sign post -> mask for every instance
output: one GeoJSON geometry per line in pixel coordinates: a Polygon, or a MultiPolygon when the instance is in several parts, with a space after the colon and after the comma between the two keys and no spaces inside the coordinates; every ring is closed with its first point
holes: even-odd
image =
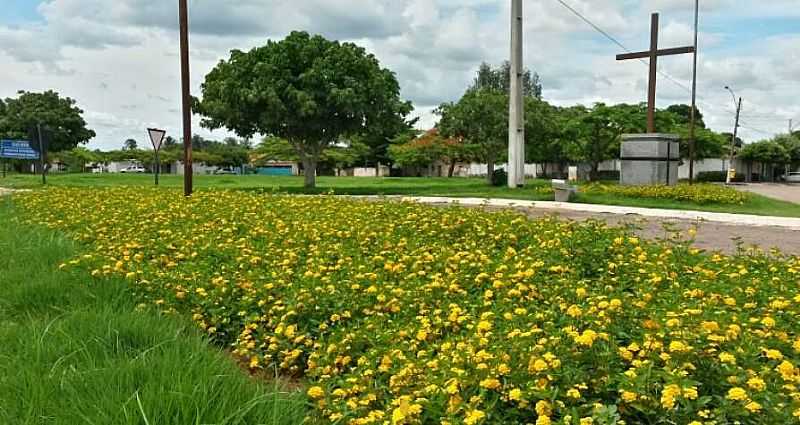
{"type": "Polygon", "coordinates": [[[159,152],[166,134],[165,130],[150,128],[147,131],[154,149],[154,158],[155,162],[154,167],[155,185],[158,186],[159,182],[160,167],[159,152]]]}
{"type": "Polygon", "coordinates": [[[5,179],[6,175],[7,159],[35,160],[40,159],[40,154],[33,148],[33,144],[26,140],[0,140],[0,159],[2,159],[3,165],[3,176],[5,179]]]}

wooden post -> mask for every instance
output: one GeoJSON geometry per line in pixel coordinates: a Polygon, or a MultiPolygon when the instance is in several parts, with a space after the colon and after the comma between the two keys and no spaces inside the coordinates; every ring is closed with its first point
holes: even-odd
{"type": "Polygon", "coordinates": [[[189,56],[188,23],[188,13],[187,0],[179,0],[180,51],[181,63],[182,89],[183,127],[184,151],[184,193],[187,197],[192,195],[193,191],[193,170],[192,147],[191,110],[190,79],[189,56]]]}

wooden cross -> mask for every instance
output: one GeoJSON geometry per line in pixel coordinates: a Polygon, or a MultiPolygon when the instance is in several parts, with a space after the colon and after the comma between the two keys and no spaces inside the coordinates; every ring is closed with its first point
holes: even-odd
{"type": "Polygon", "coordinates": [[[651,41],[650,50],[642,52],[629,53],[617,55],[616,58],[619,61],[624,60],[649,58],[649,83],[648,94],[647,123],[648,133],[655,133],[655,103],[656,99],[657,67],[657,61],[659,56],[663,56],[694,53],[695,49],[693,46],[666,49],[658,50],[659,20],[659,13],[653,13],[651,17],[651,41]]]}

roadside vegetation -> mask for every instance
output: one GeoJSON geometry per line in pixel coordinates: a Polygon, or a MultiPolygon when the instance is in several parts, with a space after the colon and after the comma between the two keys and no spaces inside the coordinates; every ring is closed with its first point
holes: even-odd
{"type": "MultiPolygon", "coordinates": [[[[383,195],[500,198],[539,201],[553,201],[553,195],[550,180],[540,179],[529,180],[523,189],[512,189],[502,186],[488,186],[482,178],[382,178],[360,177],[317,177],[317,188],[306,189],[301,177],[208,175],[195,177],[194,182],[198,189],[235,189],[294,194],[383,195]]],[[[683,184],[675,188],[656,186],[637,188],[624,188],[613,182],[599,183],[582,183],[574,202],[653,208],[692,210],[773,216],[800,217],[800,205],[748,193],[744,193],[717,185],[699,184],[692,187],[683,184]]],[[[86,187],[153,186],[153,175],[93,174],[55,174],[48,177],[50,186],[86,187]]],[[[0,187],[24,189],[41,188],[40,176],[14,174],[0,181],[0,187]]],[[[161,183],[162,188],[174,188],[183,186],[183,177],[174,175],[162,175],[161,183]]]]}
{"type": "MultiPolygon", "coordinates": [[[[123,281],[138,300],[168,316],[188,317],[215,343],[228,349],[254,372],[306,379],[313,406],[309,418],[324,423],[568,424],[665,423],[790,423],[800,416],[800,337],[797,332],[799,257],[741,252],[732,257],[699,251],[680,235],[658,242],[642,241],[623,228],[611,228],[599,221],[576,223],[547,218],[533,221],[513,212],[487,213],[478,209],[436,208],[401,202],[364,202],[340,198],[267,195],[242,191],[200,191],[188,200],[177,190],[134,188],[77,189],[60,188],[16,196],[26,222],[60,230],[89,248],[64,262],[58,275],[81,276],[94,287],[123,281]]],[[[133,352],[132,366],[160,352],[159,339],[121,348],[115,332],[113,341],[97,352],[107,356],[133,352]]],[[[45,363],[59,383],[76,375],[67,365],[82,359],[85,351],[65,347],[61,362],[45,363]]],[[[170,386],[183,381],[171,375],[194,364],[179,355],[162,362],[170,368],[170,386]]],[[[33,346],[56,329],[30,333],[23,347],[33,346]]],[[[134,412],[139,407],[134,386],[125,392],[134,412]]],[[[201,381],[191,388],[205,392],[213,382],[201,381]]],[[[151,401],[142,403],[144,413],[154,413],[151,401]]],[[[91,384],[101,390],[116,378],[91,384]]],[[[148,323],[148,330],[173,325],[148,323]]],[[[59,294],[64,292],[35,290],[34,294],[59,294]]],[[[79,339],[81,345],[92,344],[92,337],[79,339]]],[[[159,397],[171,397],[173,392],[161,390],[159,397]]]]}
{"type": "Polygon", "coordinates": [[[25,215],[4,198],[0,198],[0,312],[0,424],[142,424],[298,424],[307,410],[303,394],[289,391],[280,380],[251,378],[221,349],[208,344],[207,338],[185,317],[160,313],[149,305],[138,305],[123,278],[92,280],[88,274],[60,271],[59,266],[81,257],[86,251],[61,233],[21,223],[25,215]]]}

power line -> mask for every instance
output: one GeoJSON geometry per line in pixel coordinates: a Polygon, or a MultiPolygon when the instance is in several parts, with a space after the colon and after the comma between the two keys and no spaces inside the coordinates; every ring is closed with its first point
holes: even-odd
{"type": "MultiPolygon", "coordinates": [[[[614,37],[569,5],[563,0],[555,0],[578,17],[612,42],[621,48],[627,53],[632,53],[632,50],[628,48],[614,37]]],[[[658,74],[691,94],[692,90],[684,84],[678,81],[670,75],[660,70],[657,70],[658,74]]],[[[649,62],[643,59],[639,59],[639,62],[649,67],[649,62]]]]}
{"type": "MultiPolygon", "coordinates": [[[[613,36],[572,7],[563,0],[555,0],[560,4],[613,43],[621,48],[627,53],[631,53],[632,51],[613,36]]],[[[665,72],[657,69],[658,74],[682,89],[691,94],[692,90],[686,85],[665,72]]],[[[697,100],[707,108],[712,110],[717,109],[718,105],[712,104],[705,101],[701,96],[697,95],[697,100]]],[[[775,134],[766,131],[748,127],[740,126],[746,129],[770,135],[775,134]]],[[[643,59],[639,59],[639,62],[649,67],[649,62],[643,59]]],[[[756,107],[761,107],[758,105],[751,102],[749,103],[756,107]]]]}
{"type": "Polygon", "coordinates": [[[740,122],[740,127],[745,129],[771,136],[777,134],[774,132],[772,132],[759,129],[747,126],[748,125],[741,125],[746,123],[740,122]]]}

